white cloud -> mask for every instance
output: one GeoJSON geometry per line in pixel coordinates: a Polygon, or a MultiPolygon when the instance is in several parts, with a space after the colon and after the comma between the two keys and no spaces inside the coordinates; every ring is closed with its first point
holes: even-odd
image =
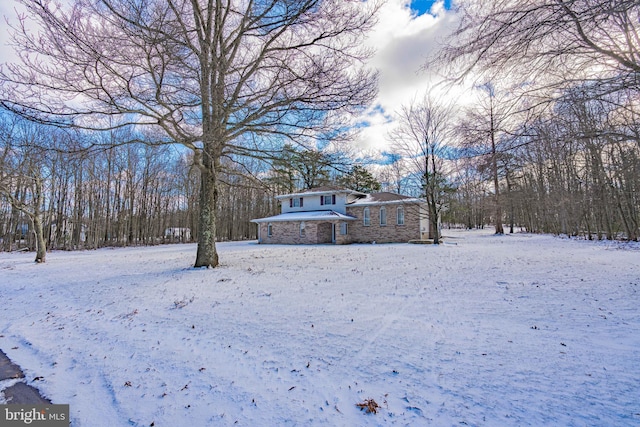
{"type": "Polygon", "coordinates": [[[8,24],[15,24],[17,20],[16,15],[16,9],[17,3],[6,1],[0,1],[0,19],[2,23],[0,26],[0,63],[2,63],[15,60],[16,56],[12,49],[9,45],[10,41],[10,28],[8,24]]]}
{"type": "MultiPolygon", "coordinates": [[[[31,35],[36,35],[41,32],[39,25],[24,5],[15,0],[0,0],[0,21],[3,25],[0,25],[0,65],[7,63],[19,63],[20,59],[13,46],[11,46],[12,40],[12,34],[15,28],[19,30],[23,25],[31,35]]],[[[53,4],[57,7],[69,7],[69,0],[59,0],[53,4]]]]}
{"type": "MultiPolygon", "coordinates": [[[[410,8],[410,0],[387,0],[380,11],[378,23],[366,42],[368,46],[375,48],[377,52],[371,61],[371,65],[380,71],[380,83],[378,96],[374,104],[357,122],[361,125],[366,123],[356,143],[357,148],[367,151],[386,149],[389,144],[385,137],[393,125],[392,116],[402,105],[422,96],[427,87],[433,84],[434,77],[420,70],[426,58],[436,50],[441,42],[445,39],[455,20],[452,12],[445,9],[444,1],[436,1],[431,7],[429,13],[419,14],[410,8]]],[[[7,46],[9,39],[9,28],[3,24],[0,28],[0,63],[15,61],[16,57],[11,47],[7,46]]],[[[17,24],[16,9],[20,5],[14,1],[0,0],[0,16],[13,24],[17,24]]]]}
{"type": "Polygon", "coordinates": [[[387,0],[380,13],[378,23],[368,39],[367,44],[378,51],[369,64],[380,71],[380,82],[378,98],[364,119],[371,125],[364,129],[356,142],[359,148],[366,150],[377,149],[383,150],[389,146],[386,136],[393,123],[390,118],[401,106],[422,95],[427,88],[434,83],[435,77],[421,70],[429,55],[436,51],[447,35],[454,21],[453,12],[445,10],[443,1],[436,2],[428,13],[419,15],[411,8],[408,0],[387,0]]]}

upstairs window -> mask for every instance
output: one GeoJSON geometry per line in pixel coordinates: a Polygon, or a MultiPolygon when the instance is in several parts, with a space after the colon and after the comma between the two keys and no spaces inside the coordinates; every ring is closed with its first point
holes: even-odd
{"type": "Polygon", "coordinates": [[[334,195],[323,195],[325,196],[321,196],[320,202],[321,200],[321,205],[335,205],[336,203],[336,196],[334,195]]]}
{"type": "Polygon", "coordinates": [[[370,226],[370,210],[367,206],[367,208],[364,208],[363,215],[363,225],[366,226],[370,226]]]}
{"type": "Polygon", "coordinates": [[[380,225],[382,226],[386,226],[387,224],[387,217],[386,208],[381,206],[379,214],[380,218],[380,225]]]}
{"type": "Polygon", "coordinates": [[[303,207],[303,198],[301,197],[299,198],[291,198],[290,201],[290,207],[303,207]]]}

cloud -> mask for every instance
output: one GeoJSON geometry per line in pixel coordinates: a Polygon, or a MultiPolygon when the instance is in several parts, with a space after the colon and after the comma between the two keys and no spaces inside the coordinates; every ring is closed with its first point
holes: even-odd
{"type": "Polygon", "coordinates": [[[15,17],[16,13],[14,6],[15,3],[4,1],[0,1],[0,18],[2,25],[0,25],[0,63],[6,62],[10,59],[14,59],[15,56],[13,50],[9,45],[10,39],[10,29],[7,23],[15,23],[16,19],[15,17]]]}
{"type": "MultiPolygon", "coordinates": [[[[11,44],[12,40],[13,27],[18,29],[23,25],[32,34],[37,34],[40,30],[39,26],[29,14],[25,6],[17,1],[11,0],[0,0],[0,65],[8,63],[19,63],[20,59],[14,48],[11,44]]],[[[59,0],[57,4],[67,5],[68,0],[59,0]]]]}
{"type": "MultiPolygon", "coordinates": [[[[445,39],[455,23],[455,15],[447,7],[450,1],[404,0],[386,0],[379,15],[379,21],[365,43],[378,51],[369,64],[380,71],[380,83],[378,96],[371,108],[354,121],[362,130],[356,142],[356,148],[366,151],[377,150],[386,150],[390,147],[385,135],[394,126],[393,115],[401,106],[421,97],[427,87],[433,84],[436,77],[420,70],[429,55],[433,53],[445,39]]],[[[12,62],[17,59],[11,47],[7,46],[9,39],[9,29],[3,24],[0,28],[0,63],[12,62]]],[[[0,0],[0,15],[17,25],[16,9],[19,3],[0,0]]]]}
{"type": "Polygon", "coordinates": [[[380,74],[379,93],[375,103],[365,114],[370,126],[363,129],[356,143],[363,150],[379,149],[384,150],[388,148],[387,133],[393,126],[392,116],[403,105],[422,95],[428,86],[433,85],[438,78],[421,70],[428,57],[436,51],[452,28],[456,18],[451,11],[446,9],[443,1],[434,2],[428,12],[420,14],[411,8],[410,2],[406,0],[387,0],[380,12],[379,21],[366,42],[368,46],[375,48],[377,52],[370,62],[371,66],[379,70],[380,74]]]}

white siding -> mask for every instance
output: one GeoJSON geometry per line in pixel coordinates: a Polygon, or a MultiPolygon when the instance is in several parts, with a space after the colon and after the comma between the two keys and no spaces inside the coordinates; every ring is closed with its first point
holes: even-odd
{"type": "Polygon", "coordinates": [[[308,211],[331,210],[339,213],[346,214],[346,193],[326,193],[322,195],[329,195],[336,194],[336,204],[328,205],[321,205],[321,195],[315,195],[307,196],[303,193],[301,193],[295,197],[303,197],[303,207],[290,207],[290,198],[280,199],[281,205],[281,213],[300,212],[308,211]]]}
{"type": "Polygon", "coordinates": [[[430,224],[428,216],[428,212],[425,206],[421,204],[420,209],[420,229],[423,240],[424,239],[428,238],[429,232],[429,226],[430,224]]]}

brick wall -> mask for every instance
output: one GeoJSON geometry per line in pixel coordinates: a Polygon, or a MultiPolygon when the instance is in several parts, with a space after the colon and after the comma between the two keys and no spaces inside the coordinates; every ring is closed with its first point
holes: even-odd
{"type": "Polygon", "coordinates": [[[337,222],[335,223],[336,231],[336,244],[348,244],[352,243],[351,232],[352,234],[352,226],[355,221],[346,221],[348,229],[347,230],[347,234],[342,236],[341,231],[341,223],[343,222],[337,222]]]}
{"type": "Polygon", "coordinates": [[[385,205],[387,213],[387,226],[380,226],[380,205],[373,205],[367,206],[370,211],[370,226],[365,226],[363,222],[365,206],[347,206],[347,214],[358,218],[358,220],[349,222],[349,232],[352,242],[357,243],[366,243],[373,242],[382,243],[401,242],[405,243],[412,240],[421,238],[419,205],[415,204],[404,204],[404,225],[397,225],[397,210],[398,204],[390,204],[385,205]]]}
{"type": "Polygon", "coordinates": [[[317,237],[316,235],[317,229],[315,225],[309,222],[305,222],[305,235],[300,237],[300,222],[272,222],[272,235],[270,238],[267,234],[267,223],[260,223],[260,231],[261,243],[286,244],[308,244],[317,242],[317,237]]]}
{"type": "Polygon", "coordinates": [[[341,221],[323,221],[319,222],[305,221],[305,235],[300,237],[300,221],[284,222],[272,222],[272,237],[267,236],[267,223],[259,223],[259,235],[263,244],[314,244],[330,242],[331,230],[328,224],[335,223],[335,232],[336,244],[365,243],[375,242],[380,243],[400,242],[405,243],[411,240],[420,239],[426,236],[421,236],[420,225],[420,217],[419,204],[404,204],[404,225],[397,225],[397,210],[398,204],[389,204],[385,205],[387,212],[387,226],[380,226],[380,205],[370,205],[370,226],[363,226],[364,206],[347,206],[347,214],[358,218],[353,221],[348,221],[348,235],[341,235],[341,221]]]}
{"type": "Polygon", "coordinates": [[[337,221],[333,222],[324,221],[320,222],[305,221],[305,235],[300,237],[300,221],[294,221],[290,222],[272,222],[272,237],[267,236],[267,231],[268,223],[259,223],[259,235],[263,244],[308,244],[331,243],[331,223],[334,223],[336,228],[336,244],[346,244],[351,243],[350,235],[351,231],[349,227],[349,234],[345,235],[340,235],[340,222],[337,221]]]}

